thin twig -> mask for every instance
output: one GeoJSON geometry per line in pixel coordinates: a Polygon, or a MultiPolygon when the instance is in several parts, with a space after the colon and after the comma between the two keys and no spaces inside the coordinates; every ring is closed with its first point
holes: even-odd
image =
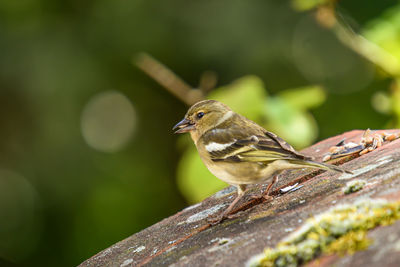
{"type": "Polygon", "coordinates": [[[199,101],[204,99],[204,95],[202,91],[197,89],[193,89],[168,68],[164,65],[146,53],[140,53],[134,60],[134,64],[143,71],[165,88],[172,94],[189,106],[199,101]]]}
{"type": "Polygon", "coordinates": [[[400,63],[397,58],[383,49],[379,46],[353,31],[351,27],[344,19],[340,12],[335,12],[334,5],[325,6],[323,5],[318,7],[316,15],[317,21],[322,25],[332,30],[340,41],[346,46],[375,65],[377,66],[390,75],[394,77],[400,77],[400,63]],[[340,22],[336,16],[340,17],[340,22]]]}

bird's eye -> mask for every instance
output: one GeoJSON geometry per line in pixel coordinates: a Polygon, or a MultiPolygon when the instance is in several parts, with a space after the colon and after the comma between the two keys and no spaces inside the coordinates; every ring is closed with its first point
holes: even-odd
{"type": "Polygon", "coordinates": [[[196,113],[198,114],[196,115],[198,119],[202,118],[204,116],[204,112],[198,112],[200,113],[196,113]]]}

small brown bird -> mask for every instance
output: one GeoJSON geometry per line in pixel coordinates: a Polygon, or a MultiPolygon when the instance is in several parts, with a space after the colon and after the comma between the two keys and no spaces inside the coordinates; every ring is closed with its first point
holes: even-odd
{"type": "Polygon", "coordinates": [[[183,120],[174,126],[175,133],[182,133],[189,132],[194,142],[202,160],[212,174],[229,184],[236,186],[238,191],[238,196],[224,212],[218,221],[225,219],[234,206],[244,194],[248,184],[260,184],[270,182],[263,196],[268,197],[269,191],[278,178],[278,174],[282,171],[287,169],[306,168],[304,167],[351,173],[336,166],[313,161],[310,157],[305,156],[294,150],[292,146],[276,135],[266,130],[254,122],[236,113],[223,103],[213,100],[203,100],[190,107],[183,120]]]}

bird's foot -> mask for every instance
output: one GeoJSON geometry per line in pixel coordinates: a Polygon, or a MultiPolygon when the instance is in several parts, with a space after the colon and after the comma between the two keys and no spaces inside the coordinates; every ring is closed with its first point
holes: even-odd
{"type": "Polygon", "coordinates": [[[227,218],[230,219],[234,219],[239,217],[245,212],[243,211],[238,211],[238,212],[226,215],[227,218]]]}
{"type": "Polygon", "coordinates": [[[207,222],[211,225],[216,225],[220,223],[229,218],[229,214],[228,216],[224,214],[223,215],[217,216],[210,216],[207,218],[207,222]]]}
{"type": "Polygon", "coordinates": [[[207,222],[212,225],[216,225],[223,222],[224,221],[228,219],[233,219],[237,218],[241,216],[243,212],[241,211],[239,211],[239,212],[227,214],[225,214],[218,216],[210,216],[207,218],[207,222]]]}
{"type": "Polygon", "coordinates": [[[263,193],[262,193],[258,195],[254,195],[250,196],[251,199],[256,200],[268,201],[273,199],[274,198],[270,195],[267,195],[263,193]]]}

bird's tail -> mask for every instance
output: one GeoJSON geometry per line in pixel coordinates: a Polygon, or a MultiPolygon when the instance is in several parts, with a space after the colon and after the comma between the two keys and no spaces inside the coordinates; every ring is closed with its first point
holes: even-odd
{"type": "Polygon", "coordinates": [[[300,162],[296,160],[295,161],[297,162],[290,162],[292,163],[301,164],[305,166],[306,167],[317,168],[327,170],[331,170],[344,173],[353,174],[351,171],[344,170],[344,169],[338,166],[324,163],[317,162],[309,160],[303,160],[300,162]]]}

